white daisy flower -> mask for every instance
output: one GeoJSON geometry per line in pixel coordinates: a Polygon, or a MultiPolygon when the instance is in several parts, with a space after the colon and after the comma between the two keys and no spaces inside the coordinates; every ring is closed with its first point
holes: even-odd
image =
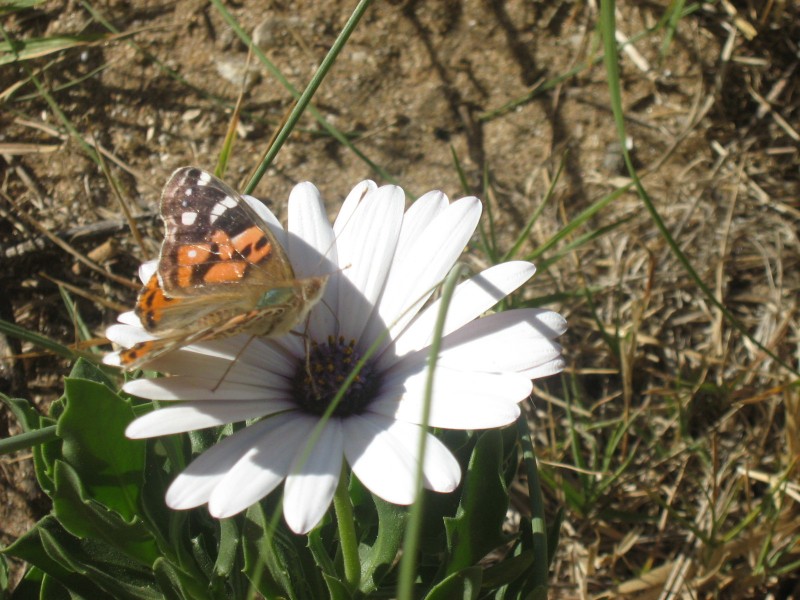
{"type": "MultiPolygon", "coordinates": [[[[232,517],[266,496],[285,480],[283,512],[292,531],[306,534],[322,519],[332,500],[345,461],[368,490],[391,503],[405,505],[413,502],[420,435],[428,436],[423,465],[424,487],[441,493],[451,492],[460,484],[460,467],[446,446],[421,426],[428,357],[440,301],[425,303],[455,263],[477,226],[482,206],[475,196],[450,202],[441,191],[425,193],[404,212],[404,192],[397,186],[378,187],[369,180],[354,187],[331,227],[318,191],[310,182],[296,185],[289,199],[288,232],[273,227],[300,278],[331,273],[323,298],[293,333],[270,339],[239,336],[192,345],[159,357],[149,367],[171,376],[126,382],[124,391],[146,399],[180,402],[137,418],[127,429],[128,438],[146,438],[245,421],[250,424],[206,451],[178,475],[167,491],[166,504],[175,509],[190,509],[207,503],[213,517],[232,517]],[[354,367],[377,341],[377,350],[368,360],[327,421],[320,418],[354,367]],[[317,426],[319,437],[308,443],[317,426]]],[[[553,340],[566,330],[566,321],[556,312],[538,309],[519,309],[480,316],[524,283],[536,272],[532,264],[519,261],[497,265],[457,285],[447,313],[441,352],[437,361],[428,426],[469,430],[499,427],[512,423],[521,413],[518,404],[532,393],[532,380],[562,371],[561,347],[553,340]]],[[[135,316],[128,312],[106,331],[109,339],[126,348],[149,337],[135,316]]],[[[271,227],[278,221],[259,201],[246,199],[271,227]]],[[[155,266],[144,265],[141,275],[145,281],[155,266]]],[[[106,358],[114,365],[115,353],[106,358]]]]}

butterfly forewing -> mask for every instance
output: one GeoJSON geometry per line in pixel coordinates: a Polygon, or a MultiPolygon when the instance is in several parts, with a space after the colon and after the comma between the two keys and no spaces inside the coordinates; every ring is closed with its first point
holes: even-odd
{"type": "Polygon", "coordinates": [[[294,279],[294,274],[283,250],[266,224],[237,192],[220,180],[197,168],[187,167],[176,171],[169,180],[162,195],[161,208],[166,229],[159,262],[158,273],[164,290],[169,296],[178,297],[202,294],[225,295],[226,289],[238,295],[250,295],[257,299],[260,290],[281,285],[294,279]]]}

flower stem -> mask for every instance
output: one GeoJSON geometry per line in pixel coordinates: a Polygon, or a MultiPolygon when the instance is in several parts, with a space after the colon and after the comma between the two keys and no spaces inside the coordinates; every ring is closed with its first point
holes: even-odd
{"type": "Polygon", "coordinates": [[[358,542],[356,533],[352,506],[348,492],[348,468],[344,465],[334,497],[334,506],[337,517],[338,527],[344,567],[345,582],[351,590],[356,590],[360,581],[360,562],[358,552],[358,542]]]}

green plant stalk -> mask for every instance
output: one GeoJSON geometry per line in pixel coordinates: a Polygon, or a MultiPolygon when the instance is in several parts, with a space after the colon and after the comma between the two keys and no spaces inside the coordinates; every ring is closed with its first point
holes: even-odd
{"type": "Polygon", "coordinates": [[[348,491],[348,483],[349,479],[346,465],[342,465],[342,470],[334,497],[334,507],[336,514],[343,560],[345,581],[350,590],[357,590],[360,580],[360,558],[358,554],[358,540],[355,525],[352,506],[348,491]]]}
{"type": "Polygon", "coordinates": [[[7,454],[56,440],[58,438],[55,425],[45,427],[6,438],[0,440],[0,455],[7,454]]]}
{"type": "Polygon", "coordinates": [[[665,241],[686,272],[708,301],[721,311],[727,321],[738,331],[778,364],[799,378],[800,372],[794,368],[750,334],[744,326],[722,303],[700,277],[669,231],[646,191],[633,164],[626,143],[626,134],[621,95],[617,47],[615,40],[615,0],[601,0],[600,7],[601,27],[605,50],[604,58],[607,73],[611,107],[624,160],[629,174],[641,200],[665,241]]]}
{"type": "Polygon", "coordinates": [[[441,301],[431,343],[428,361],[428,369],[424,392],[423,409],[420,428],[423,432],[420,436],[415,478],[416,489],[414,496],[416,500],[410,510],[408,527],[405,533],[403,547],[403,555],[400,566],[397,600],[412,600],[414,582],[416,578],[416,562],[424,517],[422,492],[424,475],[423,466],[427,442],[427,426],[430,416],[435,368],[440,353],[447,312],[459,279],[465,267],[458,262],[445,279],[442,291],[441,301]]]}
{"type": "MultiPolygon", "coordinates": [[[[355,28],[372,2],[372,0],[360,0],[357,6],[336,39],[306,88],[298,99],[286,122],[245,188],[245,194],[253,191],[282,146],[289,136],[325,77],[332,67],[355,28]]],[[[219,0],[211,0],[216,4],[219,0]]]]}
{"type": "Polygon", "coordinates": [[[526,418],[524,412],[517,420],[516,425],[523,452],[523,459],[527,476],[531,515],[531,528],[533,540],[533,549],[534,559],[531,568],[531,587],[546,590],[549,578],[548,571],[550,550],[548,546],[546,522],[544,511],[544,503],[536,458],[526,418]]]}

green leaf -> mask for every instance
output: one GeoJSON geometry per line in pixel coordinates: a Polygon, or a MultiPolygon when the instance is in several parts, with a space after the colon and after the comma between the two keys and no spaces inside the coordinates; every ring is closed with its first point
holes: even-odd
{"type": "MultiPolygon", "coordinates": [[[[105,385],[94,381],[69,377],[65,381],[66,408],[58,423],[58,434],[63,440],[63,459],[75,468],[88,495],[121,515],[123,519],[130,521],[138,514],[144,467],[145,442],[125,439],[124,430],[134,417],[130,402],[123,399],[105,385]]],[[[103,376],[98,371],[94,371],[94,376],[103,376]]]]}
{"type": "Polygon", "coordinates": [[[425,600],[476,600],[479,594],[482,580],[482,570],[478,567],[472,567],[452,574],[431,589],[431,591],[426,595],[425,600]]]}
{"type": "Polygon", "coordinates": [[[325,574],[323,575],[331,600],[352,600],[353,597],[345,584],[337,578],[325,574]]]}
{"type": "Polygon", "coordinates": [[[66,530],[73,535],[80,538],[93,538],[104,542],[145,566],[149,567],[160,555],[152,537],[139,519],[132,522],[126,522],[117,514],[98,502],[87,497],[77,473],[70,465],[62,461],[57,461],[55,471],[56,491],[53,496],[53,510],[55,515],[66,530]]]}
{"type": "Polygon", "coordinates": [[[13,596],[14,600],[38,600],[44,597],[42,594],[43,581],[47,577],[41,570],[34,566],[29,564],[27,569],[22,579],[15,588],[13,596]]]}
{"type": "Polygon", "coordinates": [[[0,597],[4,597],[6,592],[8,591],[9,583],[8,575],[9,575],[7,562],[4,555],[0,555],[0,593],[1,591],[0,597]]]}
{"type": "Polygon", "coordinates": [[[7,406],[19,424],[23,432],[35,431],[40,429],[40,415],[32,403],[26,399],[16,398],[12,398],[0,392],[0,402],[7,406]]]}
{"type": "Polygon", "coordinates": [[[547,530],[547,542],[549,551],[548,556],[548,567],[552,564],[556,554],[555,549],[558,548],[561,527],[564,519],[564,508],[560,506],[553,520],[549,524],[547,530]]]}
{"type": "Polygon", "coordinates": [[[247,510],[242,534],[245,566],[244,572],[255,588],[267,598],[272,598],[285,596],[294,600],[310,600],[323,597],[324,589],[316,576],[318,570],[306,548],[299,547],[279,523],[274,526],[267,518],[262,502],[252,506],[247,510]]]}
{"type": "Polygon", "coordinates": [[[408,512],[406,508],[392,504],[377,497],[373,497],[378,516],[378,529],[375,541],[371,547],[362,545],[360,551],[362,568],[359,589],[363,594],[368,594],[377,590],[381,581],[391,570],[396,558],[403,539],[408,518],[408,512]]]}
{"type": "Polygon", "coordinates": [[[508,496],[507,489],[501,475],[502,447],[501,433],[496,430],[489,430],[481,435],[473,452],[467,471],[459,507],[455,517],[445,519],[450,557],[446,572],[451,575],[473,565],[490,551],[506,541],[502,533],[502,525],[508,506],[508,496]]]}
{"type": "Polygon", "coordinates": [[[7,443],[4,449],[0,450],[0,454],[17,450],[19,445],[32,448],[34,458],[34,467],[38,482],[43,491],[49,495],[53,491],[52,472],[52,462],[46,459],[51,456],[53,460],[60,455],[61,442],[55,434],[54,420],[47,417],[43,417],[30,402],[24,399],[11,398],[0,392],[0,402],[7,406],[16,419],[24,433],[5,440],[0,440],[0,444],[7,443]]]}
{"type": "Polygon", "coordinates": [[[176,439],[159,438],[155,440],[149,440],[145,443],[146,453],[143,485],[140,496],[141,516],[154,536],[158,537],[158,542],[164,556],[173,562],[183,565],[186,560],[191,560],[191,554],[188,548],[189,533],[181,525],[187,520],[189,513],[185,511],[176,511],[168,508],[165,501],[165,492],[173,478],[169,471],[170,461],[164,457],[163,448],[164,444],[172,444],[176,439]]]}
{"type": "Polygon", "coordinates": [[[49,600],[75,600],[82,597],[71,592],[54,578],[47,575],[44,575],[41,582],[40,594],[38,597],[49,600]]]}
{"type": "MultiPolygon", "coordinates": [[[[81,539],[74,538],[59,528],[57,536],[45,528],[40,533],[42,545],[49,556],[73,573],[84,575],[83,579],[91,581],[107,593],[86,596],[91,599],[96,598],[111,597],[117,600],[161,600],[157,591],[150,570],[142,568],[110,546],[91,538],[81,539]]],[[[61,581],[67,587],[71,587],[67,582],[61,581]]]]}
{"type": "MultiPolygon", "coordinates": [[[[57,540],[65,540],[68,545],[72,546],[77,541],[65,531],[53,516],[46,516],[41,520],[30,530],[8,547],[2,550],[2,552],[23,560],[36,567],[42,572],[53,578],[74,593],[85,598],[103,598],[107,595],[88,578],[84,577],[71,568],[64,566],[61,561],[53,557],[50,552],[57,540]],[[47,537],[50,541],[46,549],[42,537],[47,537]]],[[[32,589],[34,580],[32,576],[25,588],[32,589]]],[[[36,575],[30,571],[28,575],[36,575]]]]}
{"type": "Polygon", "coordinates": [[[483,574],[483,587],[486,589],[497,589],[501,587],[512,583],[527,574],[528,570],[534,561],[534,552],[527,550],[515,556],[508,556],[502,561],[486,569],[483,574]]]}
{"type": "Polygon", "coordinates": [[[235,563],[241,537],[238,525],[236,519],[219,519],[220,531],[220,539],[216,562],[213,568],[214,576],[223,580],[227,580],[231,575],[235,563]]]}
{"type": "Polygon", "coordinates": [[[199,600],[212,597],[204,582],[182,571],[173,564],[162,558],[158,558],[153,565],[153,571],[158,587],[163,594],[163,598],[167,600],[199,600]]]}
{"type": "Polygon", "coordinates": [[[85,359],[79,359],[74,364],[69,376],[70,378],[79,379],[84,379],[103,384],[112,389],[115,389],[116,382],[109,378],[107,374],[96,365],[90,361],[85,359]]]}

